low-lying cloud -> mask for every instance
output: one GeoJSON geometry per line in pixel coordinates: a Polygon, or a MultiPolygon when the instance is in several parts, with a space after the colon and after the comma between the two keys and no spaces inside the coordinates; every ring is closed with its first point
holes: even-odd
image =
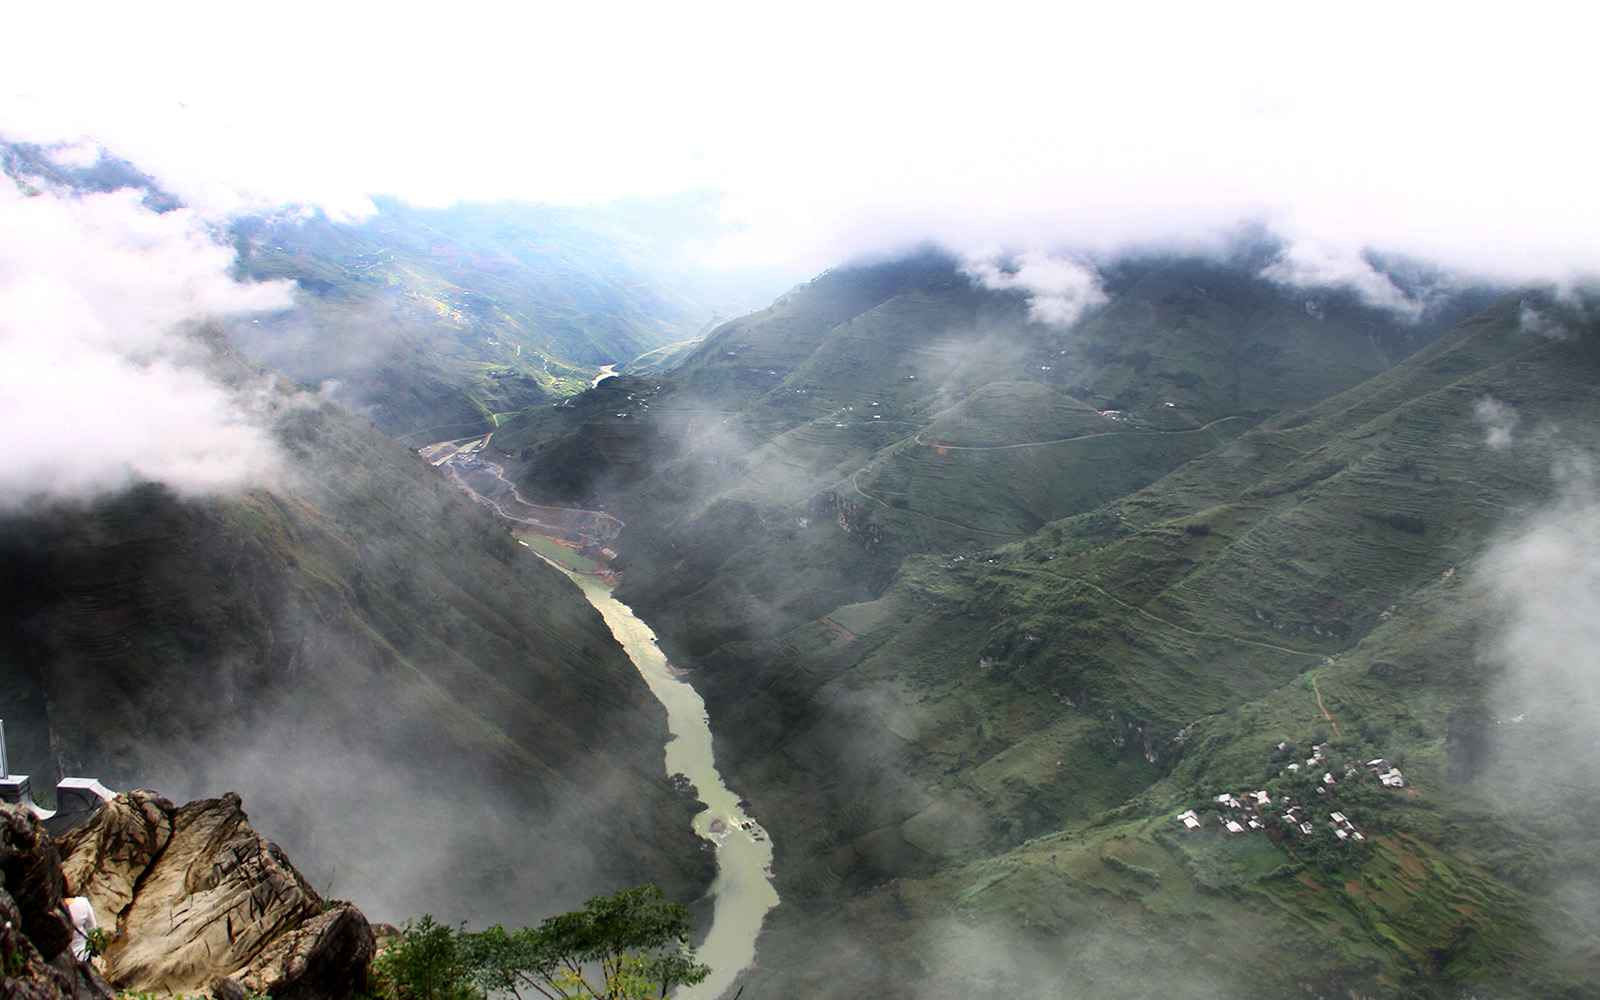
{"type": "Polygon", "coordinates": [[[1284,248],[1274,262],[1262,271],[1262,276],[1282,285],[1305,289],[1338,289],[1352,292],[1366,305],[1392,313],[1404,320],[1414,323],[1422,319],[1428,303],[1425,299],[1414,297],[1401,289],[1390,276],[1380,271],[1361,253],[1355,250],[1333,250],[1314,242],[1297,241],[1284,248]]]}
{"type": "Polygon", "coordinates": [[[49,191],[31,196],[8,182],[0,187],[0,339],[7,363],[0,367],[0,436],[10,452],[0,467],[0,507],[100,494],[140,480],[158,480],[184,495],[207,494],[260,481],[274,470],[277,452],[247,399],[209,379],[203,371],[204,349],[183,330],[206,318],[289,307],[288,284],[242,285],[228,277],[233,253],[216,243],[196,217],[184,210],[156,213],[140,205],[138,190],[76,196],[49,191]]]}
{"type": "Polygon", "coordinates": [[[1474,417],[1485,429],[1485,444],[1492,450],[1503,453],[1512,450],[1515,432],[1521,418],[1514,408],[1492,397],[1486,396],[1477,400],[1474,405],[1474,417]]]}
{"type": "Polygon", "coordinates": [[[1591,456],[1572,450],[1555,460],[1556,497],[1520,517],[1498,538],[1480,562],[1476,575],[1484,590],[1489,628],[1479,653],[1494,676],[1488,708],[1494,724],[1481,738],[1491,749],[1491,794],[1516,821],[1537,832],[1543,876],[1534,912],[1551,959],[1589,966],[1594,938],[1600,931],[1600,867],[1595,864],[1600,795],[1600,670],[1594,661],[1600,640],[1600,493],[1591,456]]]}
{"type": "Polygon", "coordinates": [[[1075,323],[1089,310],[1110,301],[1093,266],[1041,250],[1030,250],[1009,258],[1001,250],[990,248],[963,255],[962,271],[989,290],[1018,291],[1027,295],[1030,318],[1039,323],[1067,328],[1075,323]]]}
{"type": "MultiPolygon", "coordinates": [[[[1577,453],[1560,459],[1555,470],[1561,496],[1506,533],[1485,556],[1480,573],[1502,618],[1488,649],[1490,658],[1504,668],[1503,689],[1508,705],[1533,705],[1536,712],[1587,719],[1585,747],[1600,745],[1600,724],[1593,721],[1600,706],[1600,668],[1595,667],[1594,652],[1600,648],[1600,617],[1592,612],[1600,606],[1600,493],[1592,460],[1577,453]]],[[[1600,758],[1583,761],[1585,769],[1600,763],[1600,758]]],[[[1497,428],[1490,424],[1491,446],[1497,428]]]]}

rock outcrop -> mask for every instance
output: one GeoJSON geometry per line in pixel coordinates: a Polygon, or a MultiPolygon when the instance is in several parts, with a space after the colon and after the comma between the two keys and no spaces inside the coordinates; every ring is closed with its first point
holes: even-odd
{"type": "Polygon", "coordinates": [[[75,960],[69,947],[73,931],[61,912],[64,884],[58,847],[31,813],[23,807],[0,807],[0,1000],[110,1000],[112,989],[91,967],[75,960]]]}
{"type": "MultiPolygon", "coordinates": [[[[40,959],[94,973],[70,957],[70,929],[54,911],[66,887],[89,899],[101,927],[116,934],[104,955],[104,978],[118,990],[146,993],[208,994],[221,1000],[240,1000],[251,993],[289,1000],[349,997],[363,990],[375,940],[365,917],[351,904],[322,899],[277,847],[252,830],[236,794],[179,806],[149,791],[118,795],[92,823],[63,837],[59,849],[29,817],[8,811],[4,852],[0,857],[9,895],[0,900],[18,913],[17,921],[40,959]]],[[[99,993],[85,991],[14,993],[9,978],[4,997],[109,996],[102,981],[99,993]]]]}

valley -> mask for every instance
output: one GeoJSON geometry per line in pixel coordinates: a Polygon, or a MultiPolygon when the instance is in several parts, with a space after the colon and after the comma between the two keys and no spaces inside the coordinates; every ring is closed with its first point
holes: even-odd
{"type": "Polygon", "coordinates": [[[0,1000],[496,1000],[578,994],[611,1000],[1584,1000],[1600,993],[1600,196],[1590,164],[1591,10],[1389,5],[1377,16],[1313,5],[782,6],[467,5],[458,9],[208,6],[202,17],[31,4],[10,10],[0,103],[0,588],[0,836],[0,1000]]]}
{"type": "MultiPolygon", "coordinates": [[[[1578,856],[1535,870],[1484,848],[1515,819],[1496,813],[1519,753],[1467,751],[1496,672],[1482,669],[1484,589],[1471,575],[1504,515],[1550,490],[1550,450],[1486,448],[1479,416],[1485,398],[1515,397],[1522,419],[1551,426],[1588,395],[1589,341],[1530,338],[1519,318],[1542,298],[1483,297],[1429,329],[1394,325],[1390,360],[1371,362],[1382,314],[1305,309],[1188,269],[1208,295],[1176,290],[1166,261],[1113,292],[1108,308],[1060,341],[1047,329],[1007,326],[1004,298],[978,306],[928,258],[828,274],[768,311],[719,329],[674,373],[608,380],[564,404],[512,418],[496,433],[525,496],[601,498],[627,522],[616,540],[619,595],[652,623],[674,662],[691,667],[736,780],[773,834],[782,907],[774,913],[750,987],[783,997],[966,995],[1001,981],[1028,997],[1065,976],[1119,996],[1284,994],[1335,989],[1402,997],[1450,996],[1468,982],[1505,996],[1556,996],[1600,927],[1545,937],[1539,899],[1578,856]],[[1139,356],[1175,327],[1192,337],[1204,321],[1219,339],[1249,329],[1263,341],[1230,349],[1263,357],[1310,336],[1326,351],[1347,323],[1351,366],[1267,364],[1250,394],[1139,356]],[[1216,818],[1216,796],[1244,788],[1309,803],[1342,819],[1235,840],[1216,818]],[[1330,788],[1284,765],[1281,754],[1325,744],[1336,763],[1403,760],[1406,789],[1330,788]],[[1254,295],[1273,320],[1201,315],[1254,295]],[[1034,338],[1058,360],[1017,371],[1034,338]],[[1214,825],[1186,836],[1174,817],[1190,808],[1214,825]],[[1151,293],[1174,315],[1141,329],[1151,293]],[[929,335],[947,344],[931,368],[929,335]]],[[[1585,423],[1562,427],[1584,449],[1585,423]]]]}
{"type": "Polygon", "coordinates": [[[512,534],[575,582],[602,617],[667,713],[666,771],[674,780],[683,779],[704,809],[693,817],[694,833],[715,845],[718,874],[708,889],[711,919],[697,957],[713,970],[705,982],[675,992],[682,1000],[716,1000],[730,989],[739,974],[752,964],[766,915],[779,901],[772,885],[772,848],[765,831],[746,814],[743,800],[728,790],[717,767],[704,702],[658,647],[655,635],[627,607],[609,594],[618,577],[605,568],[616,554],[604,546],[613,540],[622,523],[603,513],[572,508],[537,507],[522,500],[500,466],[480,457],[490,438],[440,443],[422,449],[423,456],[446,470],[455,485],[511,523],[512,534]],[[480,492],[485,472],[493,483],[480,492]]]}
{"type": "MultiPolygon", "coordinates": [[[[596,575],[614,587],[618,579],[607,567],[617,554],[609,547],[624,525],[609,514],[568,506],[543,506],[527,502],[517,491],[515,484],[504,477],[505,467],[490,459],[487,449],[492,434],[483,438],[438,442],[419,451],[434,467],[443,469],[453,484],[510,524],[512,535],[567,571],[596,575]]],[[[501,462],[509,460],[507,456],[498,456],[501,462]]]]}
{"type": "MultiPolygon", "coordinates": [[[[335,878],[379,917],[527,924],[600,893],[652,881],[713,920],[704,946],[716,976],[693,997],[1060,996],[1062,982],[1089,995],[1541,1000],[1586,995],[1600,951],[1588,605],[1594,600],[1597,311],[1585,290],[1482,283],[1398,259],[1363,259],[1393,295],[1285,277],[1292,249],[1251,230],[1209,250],[1109,253],[1049,265],[1078,303],[1022,281],[1036,254],[997,268],[933,246],[832,268],[753,312],[699,327],[717,287],[672,293],[673,253],[613,237],[609,212],[483,206],[434,211],[383,202],[368,222],[273,215],[234,220],[232,280],[280,280],[266,309],[179,328],[158,354],[227,398],[276,458],[271,471],[206,491],[118,470],[105,490],[19,505],[0,518],[2,713],[22,755],[179,795],[235,788],[320,885],[335,878]]],[[[90,443],[140,412],[127,408],[77,431],[90,443]]]]}
{"type": "Polygon", "coordinates": [[[766,833],[746,812],[747,804],[726,787],[715,763],[713,739],[703,702],[689,683],[674,673],[647,626],[611,595],[606,581],[567,571],[602,616],[668,713],[670,736],[666,751],[667,772],[685,778],[705,808],[694,817],[694,832],[716,845],[717,876],[710,887],[711,921],[697,950],[699,959],[713,969],[706,981],[673,994],[685,1000],[716,1000],[724,995],[755,960],[758,938],[768,913],[780,902],[772,884],[772,846],[766,833]]]}

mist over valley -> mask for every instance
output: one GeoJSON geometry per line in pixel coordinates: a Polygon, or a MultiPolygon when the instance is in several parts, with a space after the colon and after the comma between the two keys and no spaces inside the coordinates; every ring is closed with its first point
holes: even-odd
{"type": "MultiPolygon", "coordinates": [[[[433,26],[325,12],[308,38],[293,13],[234,32],[238,62],[218,62],[218,21],[177,18],[162,32],[120,13],[84,33],[78,74],[20,52],[0,87],[0,703],[4,983],[19,996],[421,997],[393,971],[429,941],[448,951],[455,1000],[513,993],[486,954],[624,900],[663,921],[660,940],[620,958],[596,947],[568,971],[607,969],[610,994],[765,998],[1172,997],[1568,998],[1595,992],[1600,958],[1593,661],[1600,338],[1593,182],[1574,166],[1579,24],[1551,32],[1413,12],[1243,19],[1176,8],[1154,15],[1062,10],[1036,23],[816,10],[778,26],[746,12],[466,13],[433,26]],[[109,931],[87,965],[69,947],[74,894],[109,931]],[[704,983],[674,935],[692,923],[704,983]],[[390,72],[413,50],[433,53],[429,71],[390,72]]],[[[22,14],[45,52],[56,30],[22,14]]]]}

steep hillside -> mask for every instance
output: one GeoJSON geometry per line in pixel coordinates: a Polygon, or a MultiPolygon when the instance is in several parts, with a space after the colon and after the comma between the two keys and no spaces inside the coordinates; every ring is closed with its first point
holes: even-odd
{"type": "Polygon", "coordinates": [[[203,501],[185,501],[153,483],[92,503],[11,516],[0,525],[3,689],[0,701],[15,765],[28,764],[47,788],[54,770],[97,775],[114,788],[159,786],[181,795],[239,789],[319,885],[330,880],[387,920],[428,912],[523,920],[618,884],[663,880],[682,895],[704,875],[703,862],[663,771],[664,718],[629,661],[584,599],[416,456],[316,394],[267,387],[273,376],[229,355],[215,333],[217,377],[271,401],[275,437],[291,460],[283,484],[203,501]]]}
{"type": "Polygon", "coordinates": [[[893,263],[832,271],[760,313],[717,328],[677,371],[654,380],[609,380],[593,393],[505,421],[493,444],[525,461],[527,492],[610,501],[642,527],[619,540],[631,578],[622,592],[694,655],[736,638],[769,637],[851,599],[876,597],[904,557],[915,552],[963,552],[1024,538],[1050,522],[1082,512],[1148,484],[1283,407],[1310,405],[1385,369],[1435,336],[1483,296],[1465,293],[1426,324],[1412,326],[1339,295],[1292,293],[1254,276],[1249,264],[1160,258],[1125,262],[1106,269],[1107,306],[1069,329],[1033,321],[1024,295],[984,290],[943,254],[931,252],[893,263]]]}
{"type": "Polygon", "coordinates": [[[358,222],[335,222],[318,214],[243,218],[232,225],[240,275],[260,280],[292,278],[302,291],[295,311],[234,325],[233,336],[250,354],[302,381],[327,387],[383,430],[419,444],[493,425],[492,416],[584,389],[602,364],[622,364],[690,339],[714,315],[745,311],[772,291],[762,276],[723,274],[695,264],[686,247],[711,235],[713,207],[700,197],[622,201],[607,208],[571,209],[517,203],[467,204],[431,211],[384,199],[375,215],[358,222]]]}
{"type": "Polygon", "coordinates": [[[1585,779],[1568,775],[1560,748],[1587,745],[1593,728],[1542,698],[1508,688],[1493,642],[1507,611],[1482,558],[1506,519],[1555,493],[1552,468],[1565,456],[1592,450],[1598,330],[1552,340],[1522,331],[1523,304],[1510,297],[1389,372],[1305,412],[1273,420],[1130,496],[988,554],[909,560],[882,599],[843,607],[772,642],[725,646],[701,661],[712,713],[775,833],[785,899],[805,900],[767,940],[772,970],[754,985],[786,995],[874,994],[916,996],[1012,981],[1026,997],[1043,981],[1082,981],[1100,995],[1276,996],[1349,987],[1368,995],[1449,996],[1477,986],[1496,996],[1565,996],[1590,984],[1600,924],[1567,887],[1594,879],[1585,779]],[[1277,803],[1262,832],[1224,833],[1214,796],[1262,791],[1277,803]],[[1526,434],[1517,446],[1492,434],[1497,404],[1514,409],[1526,434]],[[1405,787],[1384,788],[1364,763],[1380,758],[1404,768],[1405,787]],[[1308,804],[1309,837],[1281,820],[1286,795],[1308,804]],[[818,940],[839,941],[856,964],[814,963],[818,940]],[[1332,811],[1348,817],[1366,842],[1333,837],[1332,811]],[[1190,835],[1174,817],[1193,807],[1209,826],[1190,835]]]}
{"type": "MultiPolygon", "coordinates": [[[[1531,291],[1490,303],[1468,294],[1430,328],[1401,325],[1334,296],[1288,295],[1217,264],[1146,261],[1109,273],[1107,306],[1061,336],[1025,319],[1020,300],[985,292],[928,259],[827,276],[765,313],[722,328],[680,370],[660,380],[619,380],[561,407],[526,415],[504,440],[529,462],[529,487],[602,496],[632,525],[618,538],[626,598],[645,611],[705,695],[733,777],[773,832],[784,900],[750,986],[772,996],[961,995],[995,989],[1052,997],[1063,980],[1107,996],[1461,995],[1568,996],[1592,987],[1594,839],[1586,834],[1593,783],[1556,748],[1591,745],[1584,687],[1531,682],[1502,637],[1518,605],[1501,584],[1504,539],[1585,475],[1600,354],[1588,307],[1531,291]],[[1276,807],[1217,802],[1261,793],[1276,807]],[[1193,808],[1200,830],[1189,834],[1177,815],[1193,808]]],[[[1589,544],[1582,535],[1533,552],[1582,566],[1589,544]]],[[[1586,596],[1581,568],[1555,570],[1551,584],[1586,596]]],[[[1541,659],[1567,663],[1573,642],[1541,659]]]]}

